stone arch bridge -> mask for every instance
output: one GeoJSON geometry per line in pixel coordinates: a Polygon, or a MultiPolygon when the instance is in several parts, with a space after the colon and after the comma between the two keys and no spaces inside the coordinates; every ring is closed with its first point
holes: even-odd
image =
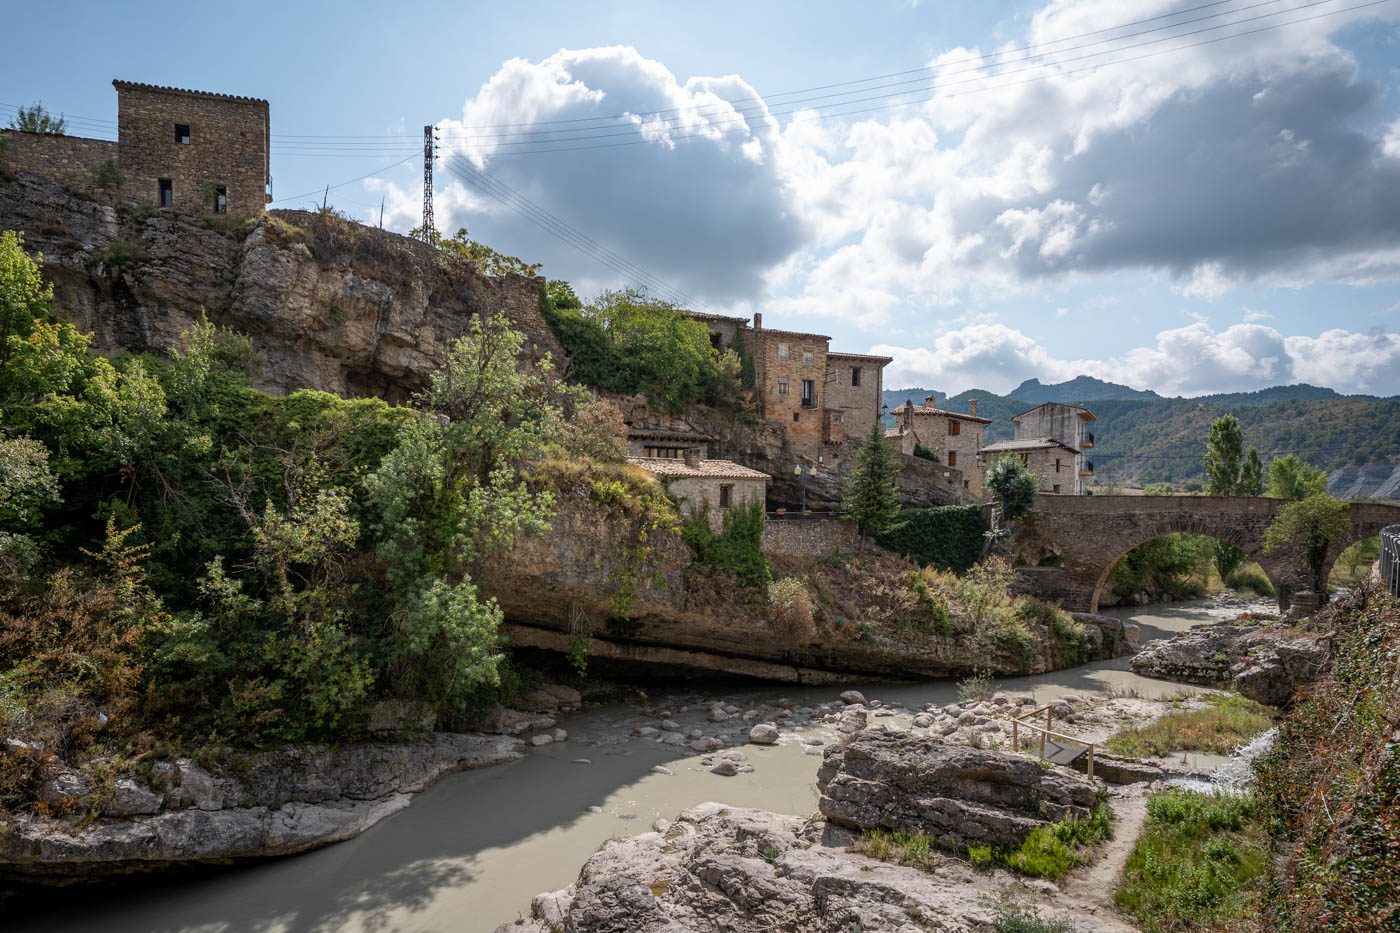
{"type": "MultiPolygon", "coordinates": [[[[1164,496],[1094,496],[1040,496],[1034,511],[1022,523],[1013,542],[1017,557],[1018,588],[1026,593],[1058,601],[1068,610],[1097,613],[1100,593],[1114,564],[1129,550],[1162,535],[1179,532],[1206,535],[1235,545],[1260,565],[1279,595],[1280,607],[1286,611],[1294,593],[1307,588],[1307,572],[1298,553],[1263,553],[1264,530],[1289,500],[1255,497],[1164,496]]],[[[1354,503],[1350,504],[1351,531],[1331,547],[1327,563],[1328,575],[1340,552],[1357,540],[1376,535],[1387,525],[1400,524],[1400,505],[1354,503]]]]}

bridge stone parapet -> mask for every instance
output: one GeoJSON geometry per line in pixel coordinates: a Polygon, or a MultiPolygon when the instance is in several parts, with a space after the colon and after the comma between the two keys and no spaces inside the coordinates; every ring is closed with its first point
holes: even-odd
{"type": "MultiPolygon", "coordinates": [[[[1013,543],[1018,566],[1018,590],[1059,602],[1070,611],[1097,612],[1099,596],[1112,566],[1132,548],[1165,534],[1184,533],[1206,535],[1234,545],[1259,564],[1278,592],[1281,609],[1288,609],[1292,594],[1308,587],[1307,573],[1300,555],[1294,552],[1263,553],[1263,536],[1269,524],[1289,500],[1254,497],[1167,496],[1115,496],[1061,497],[1041,496],[1034,511],[1021,524],[1013,543]]],[[[1350,507],[1352,530],[1333,545],[1327,561],[1328,573],[1340,552],[1355,541],[1378,534],[1385,525],[1400,523],[1400,505],[1353,503],[1350,507]]]]}

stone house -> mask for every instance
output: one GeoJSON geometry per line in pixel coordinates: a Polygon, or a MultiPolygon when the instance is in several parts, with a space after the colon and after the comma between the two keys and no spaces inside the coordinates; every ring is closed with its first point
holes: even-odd
{"type": "Polygon", "coordinates": [[[698,449],[690,448],[681,459],[641,457],[628,457],[628,463],[662,477],[670,494],[680,501],[680,514],[684,517],[708,506],[711,526],[717,531],[722,526],[723,514],[731,508],[754,501],[766,510],[766,490],[770,477],[765,473],[745,467],[728,460],[700,458],[698,449]]]}
{"type": "Polygon", "coordinates": [[[977,498],[983,494],[983,430],[992,420],[976,415],[977,399],[969,399],[970,413],[961,413],[937,408],[937,396],[925,396],[924,405],[917,406],[910,400],[893,412],[896,419],[896,430],[916,433],[917,441],[935,452],[944,466],[961,471],[964,490],[977,498]]]}
{"type": "Polygon", "coordinates": [[[626,433],[628,457],[659,459],[683,459],[686,450],[698,450],[701,458],[709,457],[709,444],[716,440],[709,435],[694,432],[629,426],[626,433]]]}
{"type": "Polygon", "coordinates": [[[113,193],[124,201],[177,210],[244,217],[259,214],[270,199],[270,126],[268,101],[254,98],[113,80],[118,98],[117,141],[58,135],[6,131],[6,169],[46,174],[77,186],[96,187],[98,174],[110,163],[121,183],[113,193]]]}
{"type": "Polygon", "coordinates": [[[850,450],[847,440],[859,442],[879,420],[883,387],[883,369],[893,358],[860,354],[832,353],[829,348],[830,338],[820,334],[763,328],[762,315],[756,312],[749,327],[748,319],[690,312],[691,317],[707,325],[715,348],[725,350],[741,339],[755,367],[755,396],[763,419],[782,425],[790,448],[795,455],[832,466],[850,450]]]}
{"type": "Polygon", "coordinates": [[[1062,495],[1084,495],[1084,481],[1093,474],[1093,465],[1083,451],[1094,446],[1094,435],[1087,427],[1096,420],[1092,412],[1083,407],[1051,402],[1043,404],[1013,417],[1014,438],[983,447],[982,454],[987,459],[1008,454],[1019,455],[1027,467],[1038,479],[1041,492],[1062,495]]]}

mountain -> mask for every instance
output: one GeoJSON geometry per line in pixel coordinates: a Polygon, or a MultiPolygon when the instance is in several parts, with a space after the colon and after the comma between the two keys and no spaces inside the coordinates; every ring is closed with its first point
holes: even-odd
{"type": "Polygon", "coordinates": [[[1329,388],[1315,386],[1301,383],[1292,385],[1272,387],[1252,392],[1225,393],[1202,396],[1197,399],[1223,407],[1266,404],[1272,402],[1303,400],[1327,400],[1346,399],[1378,401],[1380,397],[1365,395],[1343,395],[1329,388]]]}
{"type": "Polygon", "coordinates": [[[1076,404],[1102,400],[1153,399],[1161,397],[1151,390],[1137,390],[1130,387],[1101,380],[1086,375],[1082,375],[1058,384],[1045,385],[1035,378],[1027,380],[1010,393],[1011,397],[1026,400],[1033,406],[1049,402],[1058,402],[1076,404]]]}

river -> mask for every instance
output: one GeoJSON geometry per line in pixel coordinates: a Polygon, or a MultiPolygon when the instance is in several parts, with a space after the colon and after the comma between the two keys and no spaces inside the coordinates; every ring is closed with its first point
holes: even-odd
{"type": "MultiPolygon", "coordinates": [[[[583,862],[608,838],[648,831],[652,822],[709,799],[798,815],[816,812],[815,773],[821,758],[800,739],[835,737],[821,723],[784,733],[780,745],[742,747],[755,771],[722,778],[699,766],[699,755],[680,756],[670,747],[630,737],[632,727],[657,723],[620,702],[571,714],[561,721],[570,741],[531,750],[519,762],[445,777],[403,810],[352,840],[301,855],[168,878],[134,878],[99,887],[64,887],[8,905],[4,931],[102,931],[108,933],[327,933],[331,931],[488,931],[528,910],[532,895],[571,884],[583,862]],[[674,771],[670,776],[650,772],[659,763],[674,771]]],[[[1032,692],[1039,701],[1110,686],[1131,688],[1150,698],[1179,690],[1181,685],[1136,676],[1123,658],[998,683],[1007,692],[1032,692]]],[[[764,687],[721,694],[697,693],[693,686],[684,694],[651,699],[669,704],[684,727],[707,725],[703,717],[713,699],[739,703],[788,697],[798,706],[830,702],[847,687],[764,687]]],[[[1235,612],[1197,603],[1118,609],[1107,612],[1141,625],[1144,643],[1235,612]]],[[[855,685],[871,699],[911,707],[957,700],[954,681],[855,685]]]]}

